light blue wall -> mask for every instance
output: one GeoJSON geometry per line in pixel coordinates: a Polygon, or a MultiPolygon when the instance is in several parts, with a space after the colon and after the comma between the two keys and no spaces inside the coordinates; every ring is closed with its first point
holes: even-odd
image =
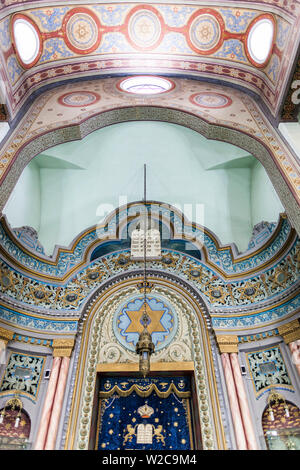
{"type": "Polygon", "coordinates": [[[40,230],[41,204],[41,195],[40,193],[41,189],[39,167],[34,159],[30,164],[23,171],[4,209],[4,213],[8,215],[8,220],[12,227],[18,227],[27,225],[32,227],[38,231],[40,230]]]}
{"type": "Polygon", "coordinates": [[[107,127],[88,135],[85,139],[57,146],[38,156],[28,165],[14,191],[13,195],[4,211],[13,227],[24,224],[38,227],[39,238],[47,253],[51,254],[55,244],[68,246],[78,233],[101,220],[104,215],[125,202],[130,202],[143,199],[143,164],[147,163],[147,199],[166,202],[175,205],[183,211],[189,219],[205,225],[217,235],[223,244],[235,242],[242,252],[246,249],[251,236],[253,224],[262,220],[277,221],[279,214],[283,209],[261,164],[245,151],[229,144],[208,140],[194,131],[177,125],[158,122],[131,122],[107,127]],[[204,219],[198,216],[203,212],[195,210],[204,204],[204,219]],[[22,211],[17,205],[22,194],[22,211]]]}

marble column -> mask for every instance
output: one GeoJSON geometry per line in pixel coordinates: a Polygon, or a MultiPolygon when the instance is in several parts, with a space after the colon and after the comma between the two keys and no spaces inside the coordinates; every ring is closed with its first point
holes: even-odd
{"type": "Polygon", "coordinates": [[[43,450],[45,445],[46,440],[48,431],[51,414],[52,412],[54,399],[56,391],[59,374],[61,365],[62,359],[61,357],[54,357],[53,360],[52,368],[47,391],[44,403],[44,405],[40,421],[40,424],[34,448],[36,450],[43,450]]]}
{"type": "Polygon", "coordinates": [[[6,360],[6,349],[8,342],[12,340],[13,338],[14,332],[10,330],[8,330],[2,327],[0,327],[0,365],[3,364],[5,364],[6,360]]]}
{"type": "Polygon", "coordinates": [[[257,450],[258,448],[255,434],[251,416],[243,380],[241,373],[240,366],[237,353],[230,353],[230,358],[237,394],[239,405],[241,411],[241,415],[247,443],[247,448],[250,450],[257,450]]]}
{"type": "Polygon", "coordinates": [[[67,379],[69,367],[70,359],[69,357],[63,357],[61,363],[59,374],[58,382],[55,394],[51,416],[48,430],[47,437],[44,449],[47,450],[51,450],[55,449],[55,446],[57,435],[62,408],[65,390],[67,379]]]}
{"type": "Polygon", "coordinates": [[[238,450],[247,450],[246,438],[241,415],[237,393],[232,370],[230,358],[228,353],[222,353],[221,357],[223,368],[226,384],[228,394],[229,402],[233,424],[237,447],[238,450]]]}
{"type": "Polygon", "coordinates": [[[292,356],[292,361],[295,365],[296,368],[299,375],[300,377],[300,340],[298,340],[290,343],[289,344],[289,348],[291,352],[292,356]]]}
{"type": "Polygon", "coordinates": [[[300,375],[300,325],[299,320],[294,320],[290,322],[285,324],[278,327],[279,334],[283,337],[285,343],[288,345],[291,352],[292,360],[296,368],[299,375],[300,375]]]}

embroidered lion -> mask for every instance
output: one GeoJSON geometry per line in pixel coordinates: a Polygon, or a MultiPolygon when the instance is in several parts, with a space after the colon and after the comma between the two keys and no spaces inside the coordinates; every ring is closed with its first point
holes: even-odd
{"type": "Polygon", "coordinates": [[[164,446],[165,444],[165,440],[163,435],[162,434],[163,429],[162,425],[158,425],[156,429],[153,425],[154,436],[157,440],[157,442],[162,442],[164,446]]]}
{"type": "Polygon", "coordinates": [[[129,424],[125,427],[127,428],[127,433],[124,438],[123,445],[128,441],[131,442],[134,436],[135,436],[135,432],[136,424],[133,428],[131,424],[129,424]]]}

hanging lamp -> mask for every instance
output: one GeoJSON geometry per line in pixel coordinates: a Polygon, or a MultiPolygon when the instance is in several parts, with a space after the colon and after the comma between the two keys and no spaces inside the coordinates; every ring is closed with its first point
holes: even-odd
{"type": "Polygon", "coordinates": [[[152,338],[149,332],[147,327],[151,320],[147,312],[146,290],[147,284],[146,259],[146,235],[147,231],[146,229],[147,221],[146,198],[146,166],[144,163],[144,194],[145,212],[144,235],[144,278],[143,282],[144,292],[144,301],[143,305],[144,309],[143,314],[141,321],[144,328],[143,329],[139,336],[139,339],[136,345],[136,353],[139,354],[139,371],[143,376],[144,378],[149,374],[150,370],[150,358],[155,349],[154,343],[152,342],[152,338]]]}

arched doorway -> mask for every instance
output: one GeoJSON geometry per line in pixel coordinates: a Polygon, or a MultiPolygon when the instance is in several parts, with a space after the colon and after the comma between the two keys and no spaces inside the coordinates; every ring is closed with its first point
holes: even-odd
{"type": "Polygon", "coordinates": [[[26,449],[28,440],[30,435],[31,421],[27,412],[23,409],[21,400],[17,397],[8,400],[4,408],[0,410],[0,449],[21,450],[26,449]]]}
{"type": "Polygon", "coordinates": [[[265,410],[262,417],[262,423],[265,440],[268,450],[300,450],[300,411],[298,407],[292,403],[281,400],[272,405],[272,411],[268,406],[265,410]]]}

